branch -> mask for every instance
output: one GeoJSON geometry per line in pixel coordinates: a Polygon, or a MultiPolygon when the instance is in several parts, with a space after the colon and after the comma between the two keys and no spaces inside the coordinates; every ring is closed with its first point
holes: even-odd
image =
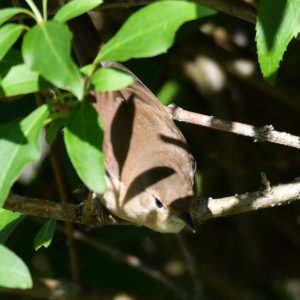
{"type": "Polygon", "coordinates": [[[289,204],[292,202],[300,199],[300,181],[292,183],[284,184],[272,187],[269,187],[265,190],[222,198],[215,199],[211,198],[205,198],[199,199],[199,202],[193,213],[193,218],[196,222],[201,223],[209,219],[234,215],[246,212],[249,212],[271,207],[280,206],[284,204],[289,204]]]}
{"type": "Polygon", "coordinates": [[[138,257],[132,254],[124,253],[117,248],[94,239],[88,236],[77,230],[74,230],[74,238],[79,241],[95,248],[108,254],[114,259],[121,262],[146,274],[155,280],[166,286],[171,290],[172,290],[177,297],[181,299],[187,299],[187,295],[186,291],[182,289],[179,285],[175,283],[162,273],[158,270],[146,264],[138,257]]]}
{"type": "MultiPolygon", "coordinates": [[[[50,157],[52,166],[56,181],[60,197],[63,204],[69,204],[70,202],[68,194],[68,189],[66,180],[59,157],[57,141],[53,141],[55,142],[50,146],[50,157]]],[[[67,242],[70,258],[71,271],[73,283],[80,284],[80,270],[78,254],[75,245],[73,234],[74,228],[73,223],[67,222],[65,224],[67,235],[68,244],[67,242]]]]}
{"type": "MultiPolygon", "coordinates": [[[[216,199],[210,198],[203,198],[199,199],[198,203],[193,213],[193,219],[199,224],[209,219],[228,216],[253,211],[260,209],[288,204],[292,202],[300,199],[300,182],[283,184],[269,188],[265,190],[222,198],[216,199]]],[[[51,218],[62,221],[75,223],[79,223],[91,228],[106,225],[135,225],[126,221],[117,218],[113,216],[108,212],[104,210],[103,215],[103,220],[100,220],[92,215],[85,215],[79,205],[58,203],[52,201],[27,197],[16,195],[10,195],[5,202],[4,207],[6,209],[34,216],[46,218],[51,218]]]]}
{"type": "Polygon", "coordinates": [[[229,121],[218,119],[214,117],[188,111],[182,109],[177,107],[170,106],[166,108],[167,112],[171,115],[172,119],[192,124],[199,125],[223,131],[229,132],[254,138],[254,141],[270,142],[279,144],[300,149],[300,137],[283,132],[279,132],[275,130],[272,125],[266,125],[262,127],[257,127],[250,125],[237,122],[229,121]]]}
{"type": "Polygon", "coordinates": [[[116,221],[116,217],[112,217],[110,213],[106,211],[103,212],[103,221],[94,215],[89,215],[85,214],[83,210],[81,205],[77,205],[70,203],[60,203],[52,201],[47,200],[28,197],[16,195],[10,195],[7,199],[4,205],[4,208],[17,212],[23,213],[28,215],[50,219],[55,219],[61,221],[81,224],[86,226],[89,228],[100,227],[104,225],[128,225],[129,223],[120,219],[121,220],[116,221]]]}
{"type": "Polygon", "coordinates": [[[254,8],[247,4],[243,2],[234,0],[225,0],[227,1],[221,0],[194,0],[192,1],[209,7],[229,15],[243,20],[254,24],[256,23],[256,11],[254,8]]]}
{"type": "MultiPolygon", "coordinates": [[[[244,2],[236,0],[192,0],[192,2],[195,2],[211,8],[226,14],[243,20],[252,24],[256,24],[257,12],[255,8],[244,2]]],[[[128,8],[137,6],[141,6],[157,2],[157,0],[141,0],[125,1],[108,1],[102,4],[98,9],[103,10],[103,9],[120,8],[128,8]]],[[[295,38],[300,41],[300,34],[295,38]]]]}
{"type": "MultiPolygon", "coordinates": [[[[240,1],[234,0],[226,0],[228,1],[220,0],[194,0],[192,1],[206,6],[227,14],[241,19],[251,23],[256,23],[256,11],[249,5],[240,1]]],[[[131,1],[107,1],[101,5],[98,9],[103,10],[101,9],[122,8],[130,8],[130,7],[146,5],[151,3],[158,2],[155,0],[139,0],[137,1],[133,0],[131,1]]]]}

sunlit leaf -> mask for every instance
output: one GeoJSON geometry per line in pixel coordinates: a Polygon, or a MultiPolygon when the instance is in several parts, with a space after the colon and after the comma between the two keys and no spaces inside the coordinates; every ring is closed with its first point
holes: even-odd
{"type": "Polygon", "coordinates": [[[11,96],[36,92],[42,89],[47,87],[46,82],[40,78],[36,72],[31,70],[28,66],[24,64],[20,64],[12,67],[5,77],[1,80],[0,85],[0,95],[5,96],[11,96]]]}
{"type": "Polygon", "coordinates": [[[14,16],[21,13],[25,13],[30,14],[30,10],[29,12],[27,9],[15,7],[11,7],[9,8],[5,8],[0,10],[0,25],[1,25],[8,20],[14,16]]]}
{"type": "Polygon", "coordinates": [[[3,58],[8,51],[10,49],[20,36],[23,30],[24,30],[24,26],[23,25],[15,24],[7,24],[0,27],[0,60],[3,58]]]}
{"type": "Polygon", "coordinates": [[[54,20],[60,22],[64,23],[71,19],[76,17],[100,5],[103,1],[104,0],[72,0],[66,4],[58,11],[54,17],[54,20]]]}
{"type": "Polygon", "coordinates": [[[128,86],[134,83],[134,80],[132,76],[125,72],[121,70],[114,68],[99,68],[93,75],[91,79],[91,82],[95,91],[112,91],[119,90],[128,86]]]}
{"type": "Polygon", "coordinates": [[[24,219],[26,215],[16,212],[14,212],[0,208],[0,244],[4,244],[6,241],[8,237],[19,223],[24,219]]]}
{"type": "Polygon", "coordinates": [[[192,2],[180,1],[172,0],[174,1],[161,1],[148,5],[134,13],[129,18],[120,29],[105,45],[96,57],[95,62],[111,60],[114,61],[125,61],[131,58],[148,57],[160,54],[166,52],[168,48],[172,45],[177,29],[185,22],[214,14],[216,12],[211,9],[192,2]]]}
{"type": "Polygon", "coordinates": [[[22,51],[25,64],[45,78],[47,80],[57,87],[71,90],[80,100],[83,96],[84,88],[84,84],[78,68],[71,58],[71,43],[72,35],[67,26],[58,22],[50,21],[44,23],[35,25],[25,36],[22,46],[22,51]]]}
{"type": "Polygon", "coordinates": [[[291,39],[297,35],[300,31],[300,0],[275,0],[277,1],[269,0],[261,0],[259,3],[256,31],[256,40],[259,64],[264,77],[269,83],[274,83],[276,78],[277,70],[284,54],[291,39]]]}
{"type": "Polygon", "coordinates": [[[30,273],[27,267],[23,261],[14,253],[9,249],[3,245],[0,244],[0,258],[1,256],[0,265],[0,286],[11,288],[27,289],[32,287],[32,281],[30,273]]]}
{"type": "Polygon", "coordinates": [[[39,142],[40,138],[40,134],[44,123],[49,114],[49,109],[47,105],[42,105],[25,118],[0,125],[0,203],[0,207],[2,207],[12,185],[26,165],[31,162],[35,162],[40,156],[40,146],[39,142]]]}
{"type": "Polygon", "coordinates": [[[64,138],[68,154],[74,167],[82,181],[85,183],[88,188],[97,193],[103,193],[106,187],[104,178],[105,174],[104,161],[102,150],[103,134],[101,120],[98,114],[89,102],[83,102],[74,107],[69,116],[64,132],[64,138]]]}

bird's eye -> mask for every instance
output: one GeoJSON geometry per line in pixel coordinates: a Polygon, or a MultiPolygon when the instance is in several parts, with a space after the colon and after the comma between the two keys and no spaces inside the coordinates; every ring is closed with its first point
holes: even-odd
{"type": "Polygon", "coordinates": [[[162,208],[163,206],[162,202],[157,198],[155,198],[156,205],[158,208],[162,208]]]}

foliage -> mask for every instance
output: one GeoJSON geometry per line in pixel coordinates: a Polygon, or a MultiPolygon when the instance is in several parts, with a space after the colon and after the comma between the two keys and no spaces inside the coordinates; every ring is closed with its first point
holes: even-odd
{"type": "MultiPolygon", "coordinates": [[[[11,113],[6,116],[9,120],[0,121],[0,287],[27,289],[32,286],[31,274],[25,264],[11,249],[8,238],[25,217],[25,215],[1,209],[14,184],[17,190],[20,184],[17,180],[26,166],[39,160],[41,153],[40,141],[43,128],[47,128],[46,139],[50,145],[62,138],[59,133],[63,130],[63,147],[66,151],[63,164],[71,175],[70,186],[77,188],[79,180],[72,186],[72,180],[77,180],[69,163],[71,163],[81,181],[91,190],[97,193],[103,193],[106,187],[105,178],[104,156],[102,151],[103,131],[100,118],[89,101],[90,91],[116,91],[133,84],[134,80],[131,75],[112,68],[99,68],[98,62],[110,60],[122,62],[137,58],[146,58],[164,54],[175,44],[170,53],[170,60],[160,57],[147,68],[147,62],[140,60],[136,65],[142,64],[142,75],[147,83],[160,90],[157,94],[162,103],[166,105],[175,101],[180,105],[187,105],[189,97],[197,92],[182,78],[182,74],[172,74],[172,78],[166,73],[162,76],[156,75],[164,73],[156,65],[157,61],[167,61],[166,65],[177,65],[176,47],[180,48],[185,57],[193,57],[197,51],[205,53],[207,40],[199,48],[191,43],[182,48],[180,40],[184,42],[197,32],[200,26],[215,17],[216,11],[190,1],[158,1],[132,12],[120,28],[105,44],[91,63],[80,69],[72,51],[72,34],[66,22],[102,4],[103,0],[72,0],[57,10],[56,14],[50,18],[47,14],[47,0],[42,1],[43,17],[34,1],[26,0],[22,7],[8,7],[0,9],[0,101],[10,101],[11,113]],[[44,104],[38,103],[39,107],[31,109],[34,97],[33,92],[42,95],[44,104]],[[19,24],[11,18],[24,14],[31,19],[19,24]],[[21,107],[21,114],[14,114],[14,105],[21,107]],[[156,78],[167,77],[159,87],[156,78]]],[[[274,85],[279,65],[290,42],[300,31],[299,23],[300,5],[299,0],[276,1],[261,0],[259,4],[255,37],[259,64],[264,78],[274,85]]],[[[127,236],[121,229],[117,232],[112,229],[104,229],[104,238],[111,242],[111,236],[115,236],[119,243],[129,243],[131,239],[151,257],[151,250],[161,261],[156,264],[165,263],[151,241],[151,234],[144,240],[142,231],[133,231],[127,236]]],[[[223,146],[206,152],[208,161],[220,159],[220,164],[236,170],[240,153],[233,140],[230,147],[217,135],[212,134],[223,146]],[[218,151],[229,153],[232,145],[233,163],[218,158],[218,151]]],[[[34,249],[42,253],[51,244],[56,224],[55,220],[48,220],[40,229],[34,239],[34,249]]],[[[204,169],[198,175],[201,179],[201,187],[210,176],[220,182],[229,181],[228,176],[217,175],[210,165],[206,168],[199,153],[198,160],[204,169]],[[209,175],[204,177],[205,169],[209,175]]],[[[193,72],[197,87],[205,94],[207,86],[201,82],[204,76],[187,64],[184,70],[187,74],[193,72]]],[[[119,289],[126,289],[130,284],[129,278],[116,279],[119,289]]],[[[201,150],[208,149],[213,137],[201,138],[201,150]]],[[[207,106],[218,106],[216,99],[207,91],[208,99],[207,106]]],[[[238,292],[224,288],[224,295],[238,299],[238,292]]],[[[300,105],[291,99],[287,106],[298,112],[300,105]]],[[[224,241],[227,251],[231,253],[235,241],[224,241]]],[[[143,282],[149,279],[133,272],[132,275],[143,282]]],[[[105,268],[106,257],[98,256],[102,264],[98,269],[105,268]]],[[[217,279],[212,277],[206,283],[208,287],[213,286],[217,279]]],[[[284,94],[273,92],[274,96],[285,102],[284,94]]],[[[168,236],[163,246],[173,251],[174,247],[168,243],[168,236]]],[[[143,284],[131,288],[143,292],[143,284]]],[[[206,235],[206,243],[211,243],[212,235],[206,235]]],[[[265,156],[272,156],[272,149],[267,149],[265,156]]],[[[289,235],[290,239],[299,246],[299,241],[289,235]]],[[[191,144],[197,144],[198,132],[191,144]]],[[[167,256],[176,262],[176,254],[167,256]]],[[[118,266],[122,272],[127,272],[124,266],[118,266]]],[[[159,292],[168,295],[159,285],[159,292]]],[[[210,254],[200,248],[204,256],[210,254]]],[[[204,104],[199,102],[194,103],[194,107],[204,104]]],[[[227,263],[216,257],[220,264],[227,263]]],[[[105,282],[106,276],[97,274],[104,277],[99,281],[105,282]]],[[[97,281],[94,275],[88,280],[97,281]]],[[[269,91],[269,87],[263,86],[264,91],[269,91]]],[[[228,110],[215,108],[217,112],[228,110]]],[[[236,190],[243,185],[235,184],[236,190]]],[[[214,190],[215,185],[211,189],[206,185],[208,191],[214,190]]],[[[112,260],[109,266],[113,266],[116,262],[112,260]]],[[[254,96],[251,105],[257,100],[254,96]]],[[[218,81],[215,73],[214,83],[218,81]]],[[[285,168],[283,163],[279,172],[285,168]]],[[[26,241],[30,239],[27,231],[26,241]]],[[[246,238],[240,243],[247,243],[246,238]]],[[[118,258],[116,252],[110,251],[118,258]]],[[[236,183],[241,179],[239,174],[236,183]]],[[[228,91],[234,95],[234,90],[228,91]]],[[[46,250],[51,254],[51,248],[46,250]]],[[[283,231],[287,228],[282,225],[283,231]]],[[[5,108],[1,116],[5,114],[5,108]]]]}
{"type": "Polygon", "coordinates": [[[40,248],[43,247],[47,248],[51,243],[55,230],[56,220],[50,219],[42,226],[36,235],[34,241],[34,248],[36,251],[40,248]]]}
{"type": "Polygon", "coordinates": [[[259,5],[256,32],[257,49],[259,62],[263,75],[270,83],[275,83],[276,75],[281,60],[286,49],[292,38],[297,36],[300,31],[300,0],[287,0],[289,1],[281,0],[276,1],[268,0],[262,0],[259,5]]]}

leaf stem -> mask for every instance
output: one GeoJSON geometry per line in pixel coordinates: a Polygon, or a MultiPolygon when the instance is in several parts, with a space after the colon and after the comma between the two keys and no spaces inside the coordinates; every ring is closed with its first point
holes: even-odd
{"type": "Polygon", "coordinates": [[[43,13],[44,21],[47,21],[47,3],[48,1],[47,0],[43,0],[43,13]]]}
{"type": "Polygon", "coordinates": [[[57,119],[61,118],[62,119],[67,118],[69,114],[69,111],[62,111],[60,112],[51,114],[46,120],[45,120],[43,125],[45,126],[49,124],[57,119]]]}
{"type": "Polygon", "coordinates": [[[31,9],[35,16],[37,20],[37,23],[43,23],[44,21],[44,20],[40,12],[35,4],[32,0],[25,0],[28,5],[31,9]]]}

